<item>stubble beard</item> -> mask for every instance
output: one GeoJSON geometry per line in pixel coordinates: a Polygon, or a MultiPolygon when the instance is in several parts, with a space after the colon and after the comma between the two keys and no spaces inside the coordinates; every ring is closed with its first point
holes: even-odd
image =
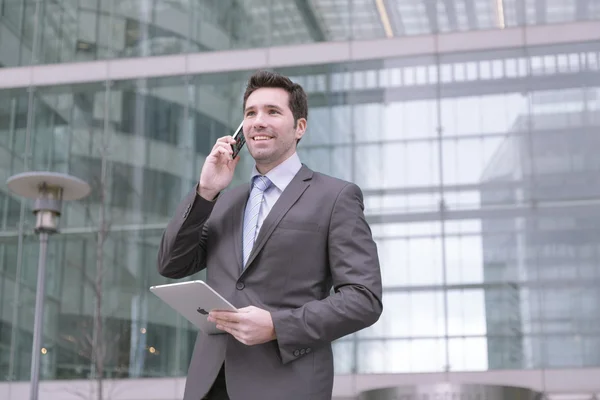
{"type": "MultiPolygon", "coordinates": [[[[275,143],[275,148],[271,151],[253,150],[251,154],[255,161],[257,165],[270,165],[282,161],[284,157],[289,156],[294,145],[294,141],[289,144],[290,145],[286,144],[284,148],[279,147],[278,145],[283,145],[283,143],[275,143]]],[[[275,138],[273,140],[277,141],[279,139],[275,138]]]]}

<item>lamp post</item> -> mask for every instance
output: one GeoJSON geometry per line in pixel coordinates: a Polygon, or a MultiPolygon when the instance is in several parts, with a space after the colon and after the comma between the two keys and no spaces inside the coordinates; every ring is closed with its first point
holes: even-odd
{"type": "Polygon", "coordinates": [[[35,200],[33,212],[36,216],[35,232],[39,234],[40,246],[39,255],[34,324],[31,363],[31,377],[30,400],[38,400],[38,395],[41,343],[43,332],[44,304],[45,296],[46,260],[48,235],[58,232],[58,223],[61,212],[62,201],[77,200],[86,197],[91,191],[90,186],[81,179],[68,175],[59,173],[34,171],[14,175],[7,180],[7,185],[10,190],[19,196],[35,200]]]}

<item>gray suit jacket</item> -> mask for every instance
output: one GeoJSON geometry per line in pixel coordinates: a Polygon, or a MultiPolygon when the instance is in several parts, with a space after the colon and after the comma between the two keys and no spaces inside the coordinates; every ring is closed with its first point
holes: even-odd
{"type": "Polygon", "coordinates": [[[250,189],[249,185],[243,185],[222,193],[215,202],[206,201],[193,191],[184,199],[163,235],[158,256],[158,268],[161,275],[172,278],[184,278],[206,268],[207,283],[237,307],[255,306],[271,312],[277,339],[258,346],[245,346],[229,334],[215,335],[198,334],[187,378],[184,400],[199,400],[206,394],[224,362],[228,393],[232,400],[320,400],[331,399],[333,383],[333,360],[331,342],[375,323],[382,312],[382,289],[377,249],[364,216],[362,193],[357,185],[314,172],[303,166],[276,202],[262,225],[246,268],[242,271],[242,220],[250,189]]]}

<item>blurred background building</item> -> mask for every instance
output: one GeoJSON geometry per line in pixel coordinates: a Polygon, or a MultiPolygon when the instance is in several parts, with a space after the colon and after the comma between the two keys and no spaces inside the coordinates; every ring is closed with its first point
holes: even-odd
{"type": "MultiPolygon", "coordinates": [[[[375,326],[335,342],[336,372],[334,399],[352,399],[363,390],[402,384],[449,382],[523,386],[546,393],[549,399],[590,399],[600,388],[600,43],[600,1],[589,0],[0,0],[0,369],[0,399],[27,399],[38,252],[30,203],[13,196],[6,187],[6,178],[21,171],[42,170],[68,173],[89,181],[94,191],[86,200],[65,204],[60,233],[50,239],[41,378],[41,399],[95,398],[89,380],[100,376],[111,399],[179,399],[197,330],[148,292],[148,286],[169,282],[155,271],[159,239],[178,202],[195,184],[204,159],[217,137],[231,133],[242,119],[241,98],[247,77],[259,67],[280,71],[304,86],[309,95],[309,131],[298,148],[302,161],[315,170],[356,182],[364,190],[366,211],[379,247],[384,283],[384,314],[375,326]]],[[[246,181],[252,164],[245,150],[234,183],[246,181]]]]}

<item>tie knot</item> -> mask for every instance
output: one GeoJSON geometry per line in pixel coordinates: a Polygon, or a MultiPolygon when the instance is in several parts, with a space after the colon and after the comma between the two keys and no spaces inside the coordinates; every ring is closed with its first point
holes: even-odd
{"type": "Polygon", "coordinates": [[[254,177],[253,182],[253,187],[257,189],[262,192],[266,191],[271,185],[272,183],[269,179],[269,178],[265,176],[258,175],[254,177]]]}

